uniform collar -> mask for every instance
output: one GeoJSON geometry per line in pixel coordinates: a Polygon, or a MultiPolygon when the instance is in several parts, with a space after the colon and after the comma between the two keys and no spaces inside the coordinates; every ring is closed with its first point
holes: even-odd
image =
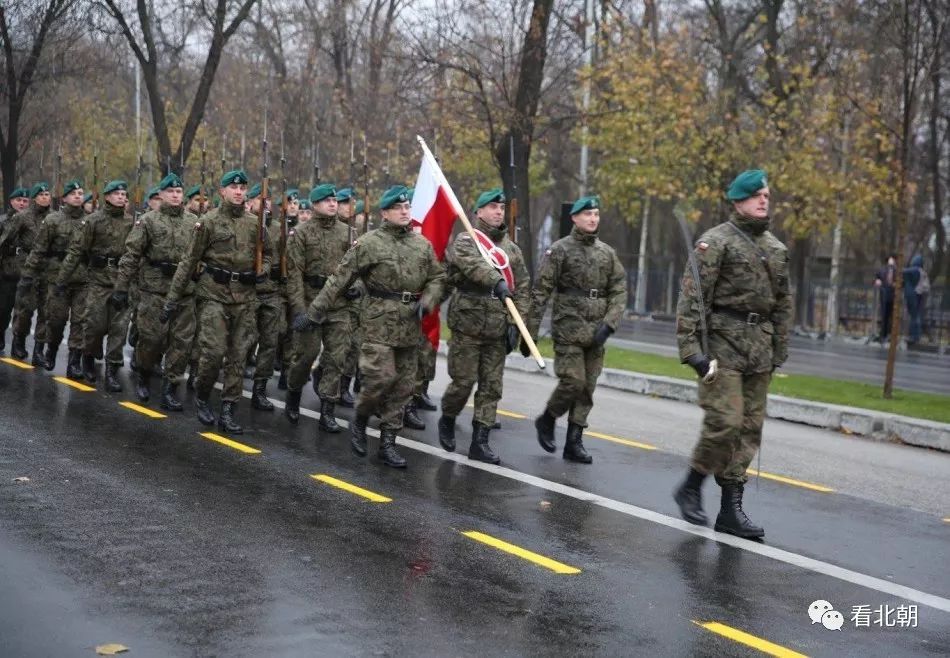
{"type": "Polygon", "coordinates": [[[576,226],[572,228],[571,235],[574,239],[586,245],[591,245],[595,243],[598,236],[598,232],[589,233],[585,233],[576,226]]]}
{"type": "Polygon", "coordinates": [[[380,229],[397,237],[403,237],[413,232],[411,224],[403,227],[384,220],[380,229]]]}
{"type": "Polygon", "coordinates": [[[480,230],[490,237],[496,243],[503,239],[507,232],[507,225],[503,223],[500,227],[493,227],[479,218],[476,222],[476,228],[480,230]]]}
{"type": "Polygon", "coordinates": [[[766,231],[770,225],[770,217],[763,220],[756,219],[743,216],[733,211],[729,220],[744,232],[756,236],[760,235],[766,231]]]}

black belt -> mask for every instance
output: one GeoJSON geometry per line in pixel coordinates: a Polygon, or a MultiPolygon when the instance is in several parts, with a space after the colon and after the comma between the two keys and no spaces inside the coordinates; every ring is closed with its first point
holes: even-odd
{"type": "Polygon", "coordinates": [[[754,326],[769,320],[761,314],[754,312],[741,311],[725,307],[717,306],[713,306],[713,313],[727,316],[743,322],[748,325],[754,326]]]}
{"type": "Polygon", "coordinates": [[[367,290],[367,294],[373,297],[398,301],[405,303],[411,303],[417,301],[421,298],[422,293],[405,291],[400,292],[386,291],[378,289],[368,288],[367,290]]]}
{"type": "Polygon", "coordinates": [[[48,258],[55,258],[61,261],[66,257],[66,251],[47,251],[44,255],[48,258]]]}
{"type": "Polygon", "coordinates": [[[466,282],[460,285],[456,288],[459,293],[466,296],[484,298],[497,299],[494,290],[466,282]]]}
{"type": "Polygon", "coordinates": [[[99,268],[116,267],[122,255],[117,256],[113,255],[109,256],[95,255],[91,255],[88,262],[91,267],[99,268]]]}
{"type": "Polygon", "coordinates": [[[179,263],[167,261],[162,261],[149,259],[148,262],[149,265],[160,270],[163,276],[168,277],[174,276],[179,263]]]}
{"type": "Polygon", "coordinates": [[[304,276],[303,278],[305,282],[309,285],[314,288],[321,289],[327,284],[328,278],[320,275],[313,275],[309,276],[304,276]]]}
{"type": "Polygon", "coordinates": [[[281,275],[281,267],[279,264],[272,266],[270,273],[270,279],[280,284],[286,283],[288,277],[281,275]]]}
{"type": "Polygon", "coordinates": [[[601,290],[594,288],[588,289],[584,289],[569,287],[558,287],[558,293],[571,296],[584,297],[593,300],[601,299],[601,290]]]}
{"type": "Polygon", "coordinates": [[[206,264],[202,272],[209,274],[216,283],[225,284],[238,282],[248,285],[256,285],[256,274],[253,272],[238,272],[229,270],[215,266],[206,264]]]}

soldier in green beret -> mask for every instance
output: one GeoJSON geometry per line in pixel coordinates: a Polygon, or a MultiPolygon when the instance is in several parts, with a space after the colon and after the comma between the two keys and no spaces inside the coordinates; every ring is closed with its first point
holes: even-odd
{"type": "Polygon", "coordinates": [[[185,210],[197,216],[201,216],[208,208],[208,203],[200,185],[194,185],[187,189],[184,195],[186,202],[185,210]]]}
{"type": "Polygon", "coordinates": [[[85,214],[87,215],[91,214],[94,210],[93,204],[94,196],[92,192],[86,193],[83,199],[83,209],[85,214]]]}
{"type": "Polygon", "coordinates": [[[106,337],[106,391],[119,392],[123,389],[118,379],[118,371],[124,364],[123,347],[128,331],[130,309],[117,307],[111,300],[118,272],[118,263],[124,252],[125,241],[132,227],[125,215],[128,198],[128,185],[123,179],[108,182],[102,191],[104,203],[96,212],[80,221],[80,229],[71,237],[65,258],[58,273],[54,294],[59,297],[66,297],[77,270],[84,264],[88,267],[85,311],[83,317],[84,326],[82,364],[83,375],[90,383],[97,380],[95,360],[103,357],[102,346],[106,337]]]}
{"type": "MultiPolygon", "coordinates": [[[[5,222],[0,237],[0,252],[3,263],[3,273],[5,277],[19,281],[22,268],[33,246],[40,224],[50,211],[52,198],[48,182],[39,182],[32,186],[29,193],[30,201],[29,206],[5,222]]],[[[24,283],[18,283],[14,309],[11,355],[17,359],[25,359],[28,355],[25,344],[26,337],[29,333],[35,311],[37,317],[34,338],[32,364],[37,367],[45,367],[44,350],[46,335],[45,301],[47,294],[47,281],[41,277],[24,283]]]]}
{"type": "MultiPolygon", "coordinates": [[[[359,325],[360,307],[362,303],[362,289],[359,283],[354,286],[353,299],[347,300],[347,307],[349,312],[350,330],[350,342],[342,368],[340,405],[347,408],[353,408],[355,400],[350,390],[351,385],[357,374],[360,337],[359,325]]],[[[351,242],[355,241],[356,237],[362,233],[357,225],[355,214],[355,201],[352,188],[343,188],[337,192],[338,210],[339,221],[347,226],[351,242]]],[[[315,375],[322,372],[318,367],[315,375]]]]}
{"type": "Polygon", "coordinates": [[[214,425],[216,420],[208,401],[220,371],[224,365],[221,412],[217,420],[219,429],[229,433],[242,433],[243,429],[235,420],[236,403],[242,396],[242,371],[246,356],[254,341],[255,329],[256,286],[266,281],[272,260],[271,242],[267,233],[261,236],[263,252],[261,272],[255,270],[258,233],[257,218],[244,210],[248,179],[242,170],[233,170],[224,174],[220,181],[221,206],[213,209],[194,223],[189,245],[175,273],[159,318],[165,324],[180,310],[181,304],[191,287],[194,274],[199,273],[194,288],[198,326],[198,370],[195,382],[197,416],[202,425],[214,425]]]}
{"type": "MultiPolygon", "coordinates": [[[[535,420],[539,444],[548,452],[556,452],[555,423],[559,416],[569,412],[567,433],[563,454],[565,460],[591,464],[592,458],[583,446],[582,437],[593,402],[593,394],[603,366],[604,344],[619,326],[627,301],[626,273],[614,249],[599,239],[600,205],[598,196],[585,196],[575,201],[570,212],[574,226],[570,235],[555,242],[545,253],[534,290],[528,327],[532,337],[536,337],[549,300],[554,297],[551,328],[555,354],[555,370],[559,383],[548,400],[544,413],[535,420]]],[[[522,354],[527,356],[526,346],[522,344],[522,354]]]]}
{"type": "Polygon", "coordinates": [[[309,200],[309,198],[300,199],[300,203],[298,213],[298,223],[302,225],[312,218],[312,205],[309,200]]]}
{"type": "Polygon", "coordinates": [[[160,208],[162,201],[160,195],[160,190],[158,184],[147,191],[147,206],[149,211],[157,212],[160,208]]]}
{"type": "Polygon", "coordinates": [[[171,172],[157,185],[161,202],[158,211],[149,211],[137,218],[125,243],[125,251],[119,262],[119,271],[111,301],[114,307],[123,308],[129,305],[131,284],[138,282],[137,319],[139,336],[135,347],[136,373],[136,396],[144,403],[150,399],[150,380],[164,362],[160,407],[172,411],[183,411],[178,392],[191,352],[197,326],[192,282],[186,285],[176,313],[167,324],[160,321],[163,305],[177,267],[189,245],[198,217],[183,208],[183,183],[177,174],[171,172]]]}
{"type": "MultiPolygon", "coordinates": [[[[64,184],[62,201],[59,210],[50,212],[41,223],[36,235],[34,246],[23,267],[21,282],[41,279],[48,283],[58,280],[59,269],[66,256],[68,247],[74,237],[82,228],[84,192],[81,181],[73,180],[64,184]]],[[[55,365],[58,348],[62,341],[67,320],[70,326],[68,342],[67,377],[79,380],[82,376],[81,360],[86,302],[86,266],[80,263],[69,280],[65,294],[58,296],[49,291],[45,300],[46,333],[48,340],[44,357],[46,370],[52,370],[55,365]]]]}
{"type": "Polygon", "coordinates": [[[395,185],[383,194],[379,206],[383,219],[382,227],[363,235],[345,255],[337,270],[309,306],[306,312],[295,317],[294,328],[298,331],[308,331],[328,320],[356,280],[362,280],[367,297],[361,308],[361,324],[363,335],[359,364],[363,382],[356,404],[356,414],[351,426],[351,446],[357,455],[366,456],[366,428],[370,415],[376,413],[381,417],[379,458],[390,467],[405,468],[406,461],[395,448],[396,433],[403,425],[403,411],[411,395],[418,355],[421,318],[442,300],[445,274],[430,242],[412,230],[407,187],[395,185]]]}
{"type": "MultiPolygon", "coordinates": [[[[279,326],[276,351],[272,360],[272,368],[280,373],[278,384],[279,390],[286,390],[286,384],[293,346],[293,332],[289,330],[292,319],[286,276],[281,274],[280,255],[278,251],[277,263],[272,269],[272,277],[280,281],[279,287],[280,303],[283,312],[279,326]]],[[[281,214],[285,217],[287,236],[287,243],[289,247],[290,232],[297,228],[301,201],[299,197],[299,190],[295,188],[289,188],[284,192],[283,201],[284,205],[279,211],[278,218],[281,214]]],[[[272,222],[276,229],[273,239],[277,240],[276,244],[280,245],[280,222],[272,222]]],[[[289,265],[285,251],[284,257],[289,273],[289,265]]],[[[260,350],[257,357],[260,359],[260,350]]],[[[270,358],[265,354],[265,359],[270,358]]]]}
{"type": "MultiPolygon", "coordinates": [[[[15,263],[15,248],[11,245],[0,252],[0,356],[5,353],[5,332],[10,322],[15,304],[16,292],[18,277],[13,274],[15,263]]],[[[11,193],[9,199],[10,213],[0,216],[0,236],[3,232],[6,222],[16,214],[26,209],[30,203],[29,193],[27,189],[22,187],[17,187],[11,193]]]]}
{"type": "Polygon", "coordinates": [[[673,493],[684,519],[699,526],[708,523],[701,503],[701,487],[706,475],[713,474],[722,491],[720,509],[715,524],[715,530],[747,538],[763,538],[765,530],[750,521],[742,507],[747,470],[760,445],[769,384],[775,368],[782,366],[788,356],[788,327],[791,315],[786,246],[768,230],[770,193],[764,170],[748,170],[736,177],[725,194],[733,209],[728,220],[702,234],[693,250],[701,284],[697,284],[689,267],[684,273],[677,308],[677,335],[681,360],[695,369],[700,379],[698,395],[704,416],[699,440],[693,451],[686,480],[673,493]],[[708,336],[702,336],[701,313],[705,314],[708,336]],[[704,353],[704,341],[710,353],[704,353]]]}

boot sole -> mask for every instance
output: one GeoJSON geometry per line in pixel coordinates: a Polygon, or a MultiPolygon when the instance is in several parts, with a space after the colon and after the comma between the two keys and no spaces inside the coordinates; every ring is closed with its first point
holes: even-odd
{"type": "Polygon", "coordinates": [[[684,520],[694,525],[703,526],[708,526],[708,517],[698,518],[689,518],[683,510],[683,504],[679,490],[678,488],[674,493],[674,500],[680,509],[680,514],[683,519],[684,520]]]}
{"type": "Polygon", "coordinates": [[[268,406],[257,404],[252,403],[252,407],[257,410],[266,411],[273,411],[275,407],[271,404],[268,406]]]}
{"type": "Polygon", "coordinates": [[[478,456],[474,456],[470,454],[467,458],[474,461],[479,461],[485,463],[496,465],[500,464],[501,461],[500,458],[490,459],[478,456]]]}
{"type": "Polygon", "coordinates": [[[456,451],[456,444],[448,444],[444,442],[440,439],[439,442],[441,447],[446,451],[451,453],[456,451]]]}
{"type": "Polygon", "coordinates": [[[723,526],[717,523],[714,527],[715,531],[747,539],[759,539],[764,538],[765,534],[764,529],[760,532],[752,533],[744,533],[736,531],[734,529],[723,526]]]}
{"type": "Polygon", "coordinates": [[[407,467],[407,463],[404,463],[398,464],[386,461],[383,461],[383,464],[389,467],[399,469],[404,469],[407,467]]]}
{"type": "Polygon", "coordinates": [[[588,464],[592,464],[592,458],[580,458],[567,456],[563,456],[564,460],[576,463],[588,464]]]}
{"type": "Polygon", "coordinates": [[[318,424],[318,428],[322,431],[327,433],[336,434],[342,432],[342,428],[338,426],[332,429],[318,424]]]}
{"type": "Polygon", "coordinates": [[[227,434],[239,435],[243,434],[243,428],[234,429],[230,430],[224,427],[219,424],[218,429],[227,434]]]}

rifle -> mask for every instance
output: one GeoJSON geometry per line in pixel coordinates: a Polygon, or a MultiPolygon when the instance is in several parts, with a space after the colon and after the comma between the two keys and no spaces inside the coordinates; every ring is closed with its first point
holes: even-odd
{"type": "Polygon", "coordinates": [[[135,188],[133,192],[133,197],[132,201],[133,205],[133,222],[137,219],[143,200],[143,191],[141,185],[141,174],[144,167],[144,163],[142,154],[139,154],[139,158],[136,173],[135,188]]]}
{"type": "Polygon", "coordinates": [[[262,143],[263,157],[263,167],[260,200],[260,204],[258,213],[256,249],[255,256],[255,271],[258,275],[263,274],[263,255],[266,207],[268,199],[268,166],[267,115],[265,107],[264,122],[264,131],[262,143]]]}
{"type": "Polygon", "coordinates": [[[369,181],[367,155],[366,137],[364,132],[363,137],[364,155],[363,164],[364,194],[365,198],[364,203],[364,222],[363,233],[364,235],[369,231],[370,221],[369,181]]]}
{"type": "Polygon", "coordinates": [[[281,153],[280,160],[282,184],[282,192],[280,212],[280,234],[278,252],[279,250],[279,268],[281,279],[287,278],[287,261],[286,256],[288,232],[287,221],[287,180],[285,172],[286,161],[284,147],[284,133],[282,130],[281,135],[281,153]]]}
{"type": "Polygon", "coordinates": [[[517,194],[516,171],[514,151],[514,142],[513,135],[509,134],[510,158],[510,166],[512,190],[512,197],[508,202],[509,218],[508,227],[509,237],[513,242],[517,241],[518,200],[517,194]]]}
{"type": "Polygon", "coordinates": [[[99,189],[98,186],[98,154],[94,152],[93,165],[93,189],[92,208],[93,212],[97,210],[98,206],[99,189]]]}
{"type": "Polygon", "coordinates": [[[61,176],[62,158],[61,149],[57,149],[56,164],[54,171],[53,184],[53,197],[51,203],[53,210],[57,210],[61,207],[62,189],[60,186],[59,180],[61,176]]]}
{"type": "Polygon", "coordinates": [[[201,158],[200,180],[199,193],[199,216],[204,215],[207,201],[205,194],[206,178],[206,145],[203,140],[201,158]]]}
{"type": "MultiPolygon", "coordinates": [[[[708,332],[706,316],[707,312],[702,293],[702,285],[693,247],[693,243],[685,217],[678,208],[674,208],[673,214],[679,224],[687,252],[687,258],[696,291],[697,302],[699,307],[700,341],[702,351],[704,356],[709,357],[708,332]]],[[[711,383],[716,377],[718,369],[718,359],[711,359],[709,370],[703,380],[707,383],[711,383]]]]}

